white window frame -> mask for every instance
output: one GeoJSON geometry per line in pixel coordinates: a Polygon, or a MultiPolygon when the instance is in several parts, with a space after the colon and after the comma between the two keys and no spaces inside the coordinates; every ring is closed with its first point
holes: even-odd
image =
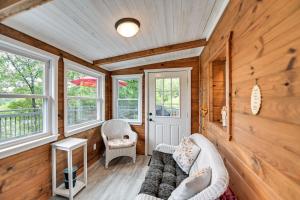
{"type": "Polygon", "coordinates": [[[57,112],[58,108],[57,101],[57,74],[58,56],[51,54],[47,52],[2,35],[0,35],[0,49],[6,51],[16,54],[21,55],[38,60],[42,61],[47,63],[44,73],[45,73],[44,87],[45,93],[42,95],[16,94],[7,94],[1,93],[0,98],[41,98],[45,100],[43,112],[43,132],[28,136],[17,138],[10,139],[6,141],[0,142],[0,159],[37,147],[57,140],[58,136],[57,119],[57,112]]]}
{"type": "Polygon", "coordinates": [[[130,75],[114,75],[112,76],[113,86],[112,91],[113,89],[113,117],[114,119],[118,119],[118,80],[134,79],[138,79],[138,102],[138,118],[137,120],[127,119],[122,119],[133,125],[141,125],[142,123],[142,90],[143,92],[142,86],[143,78],[143,74],[132,74],[130,75]]]}
{"type": "Polygon", "coordinates": [[[64,102],[64,116],[65,120],[64,121],[65,131],[64,135],[67,137],[87,130],[101,125],[105,120],[105,74],[87,67],[71,61],[66,59],[64,61],[64,95],[65,93],[64,102]],[[73,96],[71,97],[67,96],[67,71],[70,70],[85,74],[97,78],[97,96],[95,97],[85,97],[73,96]],[[68,99],[96,99],[97,105],[97,119],[95,120],[90,121],[70,126],[68,124],[68,104],[67,106],[68,99]]]}

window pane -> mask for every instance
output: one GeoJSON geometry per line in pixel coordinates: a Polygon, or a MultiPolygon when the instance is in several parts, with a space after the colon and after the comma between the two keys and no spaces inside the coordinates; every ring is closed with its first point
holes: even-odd
{"type": "Polygon", "coordinates": [[[96,99],[88,99],[90,100],[82,99],[69,99],[67,103],[68,103],[68,125],[73,125],[82,123],[94,120],[97,120],[97,106],[96,99]]]}
{"type": "Polygon", "coordinates": [[[118,118],[121,119],[127,119],[138,120],[138,100],[125,100],[119,99],[118,102],[118,118]]]}
{"type": "Polygon", "coordinates": [[[76,71],[70,70],[68,70],[66,75],[67,77],[67,95],[70,96],[92,97],[97,97],[97,78],[95,77],[89,76],[85,74],[76,71]]]}
{"type": "Polygon", "coordinates": [[[21,94],[37,94],[42,95],[44,92],[44,76],[45,62],[40,61],[30,58],[18,55],[4,51],[0,50],[0,93],[21,94]]]}
{"type": "Polygon", "coordinates": [[[117,82],[117,86],[118,92],[117,97],[118,95],[117,108],[118,108],[117,115],[118,118],[121,119],[135,120],[135,121],[139,119],[138,115],[139,109],[138,110],[139,100],[139,80],[138,78],[134,78],[130,79],[125,78],[123,79],[118,79],[117,82]]]}
{"type": "Polygon", "coordinates": [[[138,99],[139,93],[138,86],[139,88],[138,79],[120,79],[117,81],[118,85],[118,95],[119,99],[138,99]]]}
{"type": "Polygon", "coordinates": [[[0,101],[0,141],[3,141],[24,136],[32,135],[43,132],[43,113],[42,109],[43,101],[42,99],[18,98],[20,99],[8,98],[1,98],[0,101]]]}

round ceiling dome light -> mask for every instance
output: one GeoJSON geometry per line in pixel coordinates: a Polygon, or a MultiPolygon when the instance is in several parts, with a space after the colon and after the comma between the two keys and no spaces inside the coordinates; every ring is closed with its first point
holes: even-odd
{"type": "Polygon", "coordinates": [[[133,18],[122,18],[115,23],[115,27],[117,31],[121,36],[126,37],[132,37],[138,33],[140,26],[140,22],[137,20],[133,18]]]}

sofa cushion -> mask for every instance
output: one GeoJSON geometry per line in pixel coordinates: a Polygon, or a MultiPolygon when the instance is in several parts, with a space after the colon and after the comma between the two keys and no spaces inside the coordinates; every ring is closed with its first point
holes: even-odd
{"type": "Polygon", "coordinates": [[[129,147],[134,146],[134,141],[133,141],[129,139],[110,139],[112,140],[108,140],[108,145],[110,149],[116,149],[129,147]]]}
{"type": "Polygon", "coordinates": [[[181,140],[181,141],[178,148],[177,148],[173,154],[173,158],[181,169],[186,173],[188,174],[190,170],[200,151],[200,147],[197,146],[190,138],[186,137],[181,140]]]}
{"type": "Polygon", "coordinates": [[[204,168],[197,173],[183,180],[180,184],[172,193],[169,199],[172,200],[179,200],[188,199],[192,197],[196,194],[200,192],[208,186],[210,182],[211,178],[211,168],[204,168]]]}
{"type": "Polygon", "coordinates": [[[153,151],[153,153],[149,167],[146,176],[139,193],[147,194],[156,197],[163,199],[168,199],[172,192],[180,183],[183,180],[189,176],[181,170],[172,157],[172,154],[169,154],[157,151],[153,151]]]}

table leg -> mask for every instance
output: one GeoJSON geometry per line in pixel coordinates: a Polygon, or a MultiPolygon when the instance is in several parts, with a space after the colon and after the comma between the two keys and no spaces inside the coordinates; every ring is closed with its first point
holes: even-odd
{"type": "Polygon", "coordinates": [[[52,193],[53,197],[56,193],[55,194],[56,186],[56,148],[54,147],[52,147],[52,193]]]}
{"type": "Polygon", "coordinates": [[[87,186],[87,144],[85,144],[84,147],[84,178],[85,186],[87,186]]]}
{"type": "Polygon", "coordinates": [[[68,173],[69,189],[69,200],[73,200],[73,181],[72,170],[73,172],[72,165],[72,150],[71,150],[69,151],[68,152],[68,173]]]}

